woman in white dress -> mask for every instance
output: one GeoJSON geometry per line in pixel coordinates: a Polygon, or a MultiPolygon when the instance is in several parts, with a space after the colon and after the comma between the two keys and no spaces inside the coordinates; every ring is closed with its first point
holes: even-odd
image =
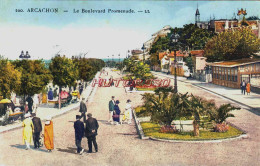
{"type": "Polygon", "coordinates": [[[132,110],[131,101],[132,100],[128,99],[126,104],[125,111],[125,118],[124,118],[126,122],[127,120],[128,124],[131,124],[132,118],[132,110]]]}

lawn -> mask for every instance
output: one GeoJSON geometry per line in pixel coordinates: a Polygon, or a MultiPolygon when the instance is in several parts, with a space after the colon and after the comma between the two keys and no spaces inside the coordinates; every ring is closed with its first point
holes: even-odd
{"type": "Polygon", "coordinates": [[[149,88],[137,87],[136,89],[139,91],[153,91],[157,88],[151,87],[153,88],[149,88]]]}
{"type": "Polygon", "coordinates": [[[197,137],[193,136],[193,132],[174,133],[173,134],[167,133],[159,133],[160,125],[154,123],[148,122],[142,122],[141,125],[143,129],[145,136],[148,136],[154,138],[164,139],[181,140],[188,141],[193,140],[191,141],[208,140],[212,140],[228,138],[236,137],[242,134],[243,134],[243,132],[231,126],[229,131],[224,133],[213,132],[211,131],[200,130],[200,136],[197,137]]]}

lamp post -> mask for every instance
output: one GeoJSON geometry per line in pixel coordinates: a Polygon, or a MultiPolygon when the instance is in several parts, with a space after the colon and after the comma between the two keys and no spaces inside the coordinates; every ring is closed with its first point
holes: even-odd
{"type": "Polygon", "coordinates": [[[177,58],[178,42],[179,36],[176,32],[176,31],[171,35],[170,42],[170,47],[168,48],[173,48],[174,54],[174,72],[175,70],[174,75],[174,93],[177,93],[178,92],[177,85],[177,58]]]}
{"type": "Polygon", "coordinates": [[[118,55],[119,57],[119,65],[120,63],[120,54],[118,55]]]}
{"type": "Polygon", "coordinates": [[[144,52],[145,48],[144,43],[141,49],[143,50],[143,64],[145,61],[145,56],[144,52]]]}
{"type": "Polygon", "coordinates": [[[108,68],[110,66],[109,63],[109,55],[108,58],[108,62],[107,60],[108,68]]]}
{"type": "Polygon", "coordinates": [[[22,52],[21,50],[21,53],[19,57],[19,58],[23,59],[27,59],[31,58],[31,57],[28,52],[27,50],[25,55],[23,50],[22,52]]]}

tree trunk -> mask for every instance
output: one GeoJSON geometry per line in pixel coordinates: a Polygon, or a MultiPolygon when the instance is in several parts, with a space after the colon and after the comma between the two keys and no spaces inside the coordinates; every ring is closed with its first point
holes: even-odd
{"type": "Polygon", "coordinates": [[[59,86],[59,98],[58,96],[59,100],[59,109],[61,109],[61,95],[60,97],[61,91],[61,86],[59,86]]]}
{"type": "Polygon", "coordinates": [[[195,119],[193,122],[194,132],[194,136],[199,136],[199,125],[195,119]]]}

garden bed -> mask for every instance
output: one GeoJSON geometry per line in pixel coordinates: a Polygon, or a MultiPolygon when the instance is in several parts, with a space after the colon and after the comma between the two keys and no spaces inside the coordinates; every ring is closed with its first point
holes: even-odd
{"type": "Polygon", "coordinates": [[[151,87],[153,88],[143,87],[137,87],[135,88],[139,91],[153,91],[157,88],[151,87]]]}
{"type": "Polygon", "coordinates": [[[223,133],[215,132],[204,130],[200,130],[200,136],[197,137],[193,136],[193,132],[189,132],[173,133],[160,133],[159,131],[161,127],[159,124],[157,124],[149,122],[141,122],[142,129],[144,133],[145,136],[152,138],[160,139],[173,140],[190,141],[217,140],[231,138],[237,137],[243,134],[243,132],[236,128],[230,125],[230,127],[229,131],[223,133]]]}

